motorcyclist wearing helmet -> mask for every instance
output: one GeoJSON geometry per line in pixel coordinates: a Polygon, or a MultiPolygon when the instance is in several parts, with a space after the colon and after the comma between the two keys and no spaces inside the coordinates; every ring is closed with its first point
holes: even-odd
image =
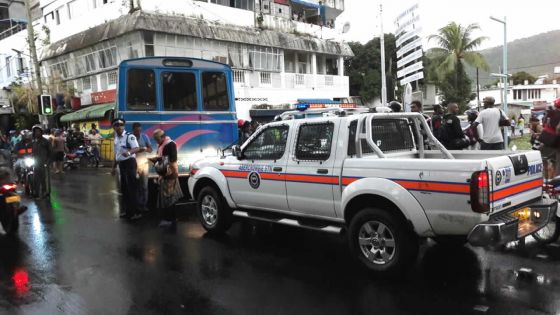
{"type": "Polygon", "coordinates": [[[39,124],[32,127],[33,137],[33,152],[32,154],[35,160],[34,193],[36,198],[44,198],[49,195],[47,177],[48,167],[52,154],[51,143],[43,137],[43,129],[39,124]]]}
{"type": "Polygon", "coordinates": [[[32,154],[32,135],[31,131],[27,130],[22,130],[21,135],[21,141],[20,141],[16,144],[14,148],[14,152],[17,156],[18,159],[21,159],[32,154]]]}

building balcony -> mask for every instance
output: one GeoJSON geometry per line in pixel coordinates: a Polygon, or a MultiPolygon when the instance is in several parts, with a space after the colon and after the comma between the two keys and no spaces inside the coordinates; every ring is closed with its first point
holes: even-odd
{"type": "Polygon", "coordinates": [[[289,90],[296,89],[348,89],[349,77],[345,76],[317,74],[281,73],[260,71],[240,70],[234,70],[233,76],[234,84],[237,88],[261,88],[284,89],[289,90]]]}

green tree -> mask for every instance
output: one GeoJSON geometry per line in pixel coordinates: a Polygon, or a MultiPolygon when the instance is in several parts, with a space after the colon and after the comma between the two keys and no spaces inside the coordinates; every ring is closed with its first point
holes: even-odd
{"type": "Polygon", "coordinates": [[[473,38],[473,33],[480,29],[477,24],[471,24],[465,27],[452,21],[451,23],[440,29],[437,34],[429,36],[429,41],[434,41],[439,46],[429,50],[427,55],[431,62],[431,73],[435,83],[440,89],[442,93],[444,101],[458,103],[462,111],[466,108],[468,101],[472,99],[471,86],[471,82],[465,71],[465,63],[473,67],[477,67],[486,71],[490,68],[482,55],[475,50],[487,37],[479,37],[473,38]]]}
{"type": "Polygon", "coordinates": [[[514,85],[520,85],[524,84],[524,82],[526,79],[530,85],[536,81],[536,78],[530,74],[524,71],[514,73],[511,77],[510,80],[512,80],[514,85]]]}
{"type": "MultiPolygon", "coordinates": [[[[367,100],[372,100],[380,96],[381,92],[381,78],[380,55],[380,42],[379,38],[375,38],[364,44],[357,42],[350,42],[349,44],[355,56],[345,62],[345,69],[349,79],[350,95],[361,96],[367,100]]],[[[387,88],[388,94],[388,100],[394,99],[393,94],[394,88],[396,81],[396,51],[395,38],[393,34],[385,34],[385,52],[387,88]]]]}

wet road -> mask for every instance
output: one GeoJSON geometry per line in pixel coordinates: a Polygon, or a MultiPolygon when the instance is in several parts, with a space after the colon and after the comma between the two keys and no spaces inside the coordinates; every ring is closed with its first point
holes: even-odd
{"type": "Polygon", "coordinates": [[[451,250],[440,247],[431,242],[424,243],[416,266],[401,281],[372,279],[362,272],[349,257],[344,240],[339,236],[276,226],[236,223],[226,236],[217,238],[206,235],[194,216],[192,207],[181,207],[181,219],[176,232],[164,232],[157,228],[158,220],[153,216],[132,224],[118,219],[117,200],[114,183],[106,171],[81,170],[65,175],[64,181],[54,178],[52,201],[27,201],[29,209],[21,219],[21,228],[17,242],[0,235],[0,314],[7,314],[536,314],[560,312],[560,244],[540,248],[531,243],[525,246],[514,245],[502,250],[488,251],[466,247],[451,250]]]}

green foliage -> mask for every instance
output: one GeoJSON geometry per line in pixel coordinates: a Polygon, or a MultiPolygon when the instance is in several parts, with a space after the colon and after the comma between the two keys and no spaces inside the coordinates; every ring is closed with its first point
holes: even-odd
{"type": "Polygon", "coordinates": [[[429,41],[435,41],[439,47],[430,49],[426,55],[428,60],[427,73],[428,80],[435,83],[441,91],[444,101],[458,103],[461,111],[465,110],[468,102],[472,99],[471,86],[471,81],[468,77],[465,71],[465,64],[487,70],[488,66],[482,55],[474,50],[487,38],[483,37],[473,38],[473,32],[480,29],[477,24],[471,24],[465,27],[453,22],[438,30],[438,34],[429,36],[429,41]]]}
{"type": "MultiPolygon", "coordinates": [[[[380,55],[380,42],[379,38],[375,38],[364,44],[357,42],[350,42],[349,44],[355,56],[345,62],[345,67],[350,83],[350,95],[357,96],[361,96],[366,100],[371,100],[381,95],[381,78],[380,55]]],[[[393,34],[385,34],[385,48],[386,74],[388,97],[389,101],[394,99],[393,94],[394,88],[396,81],[396,51],[395,38],[393,34]]]]}
{"type": "Polygon", "coordinates": [[[536,81],[536,78],[530,74],[524,71],[514,73],[511,77],[510,80],[512,80],[514,85],[523,85],[525,80],[527,80],[530,85],[536,81]]]}
{"type": "Polygon", "coordinates": [[[30,129],[31,129],[33,125],[39,124],[38,116],[37,114],[23,113],[17,113],[15,114],[14,115],[14,123],[17,130],[30,129]]]}

